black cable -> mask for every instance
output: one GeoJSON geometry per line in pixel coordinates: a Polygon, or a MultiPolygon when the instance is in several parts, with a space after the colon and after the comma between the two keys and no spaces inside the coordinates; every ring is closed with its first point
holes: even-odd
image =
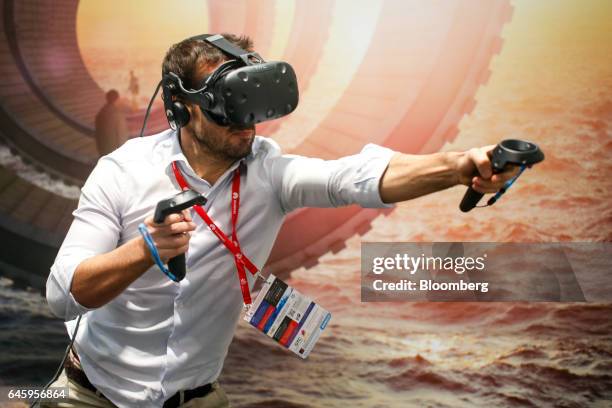
{"type": "Polygon", "coordinates": [[[33,408],[36,404],[40,402],[41,395],[45,393],[52,383],[56,381],[60,374],[64,366],[66,360],[75,340],[78,330],[82,315],[79,315],[78,320],[77,318],[76,326],[73,332],[72,337],[68,346],[67,347],[62,360],[52,379],[46,384],[39,396],[36,400],[32,402],[29,408],[33,408]]]}
{"type": "Polygon", "coordinates": [[[150,114],[150,111],[155,98],[158,93],[160,88],[162,84],[162,80],[161,79],[157,86],[154,93],[151,98],[148,105],[143,122],[139,137],[143,137],[144,131],[146,127],[147,121],[150,114]]]}

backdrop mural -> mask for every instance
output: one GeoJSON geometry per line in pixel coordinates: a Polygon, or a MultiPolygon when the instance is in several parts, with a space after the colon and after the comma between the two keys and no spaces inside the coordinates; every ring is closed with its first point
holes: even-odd
{"type": "MultiPolygon", "coordinates": [[[[274,138],[288,152],[331,159],[356,152],[369,141],[411,154],[464,149],[513,137],[533,140],[546,151],[547,161],[525,175],[497,207],[461,214],[457,207],[464,189],[456,188],[399,205],[394,211],[364,210],[352,207],[331,210],[305,209],[291,214],[281,232],[266,270],[289,277],[293,285],[316,297],[335,314],[331,328],[307,362],[295,360],[275,346],[261,343],[248,328],[240,326],[221,379],[234,405],[242,407],[371,406],[437,405],[442,406],[604,405],[612,396],[611,306],[603,304],[428,303],[360,304],[359,255],[360,241],[611,241],[612,220],[610,172],[612,147],[612,4],[604,0],[541,2],[499,0],[465,1],[358,1],[338,0],[184,1],[179,4],[157,1],[2,1],[0,112],[0,326],[0,383],[39,384],[47,381],[58,362],[67,337],[61,323],[51,317],[39,292],[69,224],[81,186],[100,154],[96,142],[99,113],[109,105],[104,94],[114,88],[120,95],[113,112],[132,138],[139,131],[146,105],[158,81],[162,56],[170,45],[190,35],[208,32],[248,33],[262,57],[290,61],[298,76],[301,98],[299,108],[289,117],[259,125],[257,133],[274,138]]],[[[157,100],[146,135],[168,126],[157,100]]]]}

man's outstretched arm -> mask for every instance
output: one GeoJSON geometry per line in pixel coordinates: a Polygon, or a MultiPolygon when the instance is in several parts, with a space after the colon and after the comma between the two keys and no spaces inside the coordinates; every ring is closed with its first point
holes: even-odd
{"type": "Polygon", "coordinates": [[[493,175],[489,154],[493,150],[494,145],[478,148],[474,148],[464,152],[444,152],[425,155],[414,155],[395,153],[392,157],[381,179],[379,188],[382,201],[386,203],[405,201],[461,184],[473,187],[476,191],[484,193],[492,193],[498,191],[506,182],[517,174],[518,168],[513,168],[501,173],[493,175]]]}

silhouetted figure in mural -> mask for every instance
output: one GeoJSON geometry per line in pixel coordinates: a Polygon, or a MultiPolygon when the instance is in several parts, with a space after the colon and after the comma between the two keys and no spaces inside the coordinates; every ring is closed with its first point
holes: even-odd
{"type": "Polygon", "coordinates": [[[111,90],[106,93],[106,103],[98,113],[95,119],[95,132],[96,144],[99,155],[103,156],[113,151],[123,144],[128,138],[128,131],[125,116],[118,103],[119,97],[119,93],[115,90],[111,90]]]}
{"type": "Polygon", "coordinates": [[[130,93],[132,96],[131,103],[132,101],[132,110],[136,110],[138,106],[138,100],[137,100],[139,92],[139,83],[138,79],[134,74],[133,70],[130,70],[130,75],[128,89],[130,93]]]}

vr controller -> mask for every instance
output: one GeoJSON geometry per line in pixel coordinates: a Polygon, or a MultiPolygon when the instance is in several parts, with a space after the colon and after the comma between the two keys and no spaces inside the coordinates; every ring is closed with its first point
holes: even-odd
{"type": "MultiPolygon", "coordinates": [[[[171,214],[178,213],[185,209],[190,208],[195,205],[204,205],[207,201],[205,197],[192,190],[186,190],[168,199],[159,201],[156,207],[154,215],[154,222],[158,224],[163,223],[167,216],[171,214]]],[[[185,277],[186,273],[185,255],[181,254],[173,258],[168,261],[168,270],[180,281],[185,277]]]]}
{"type": "MultiPolygon", "coordinates": [[[[493,151],[491,161],[494,174],[502,172],[507,165],[517,165],[522,167],[522,171],[525,167],[529,167],[544,160],[544,154],[536,144],[522,140],[512,139],[507,139],[498,144],[493,151]]],[[[470,186],[464,196],[459,206],[461,212],[467,212],[473,209],[485,194],[476,191],[470,186]]],[[[486,205],[491,205],[506,191],[518,176],[518,174],[514,179],[510,181],[493,197],[489,201],[486,205]]]]}

